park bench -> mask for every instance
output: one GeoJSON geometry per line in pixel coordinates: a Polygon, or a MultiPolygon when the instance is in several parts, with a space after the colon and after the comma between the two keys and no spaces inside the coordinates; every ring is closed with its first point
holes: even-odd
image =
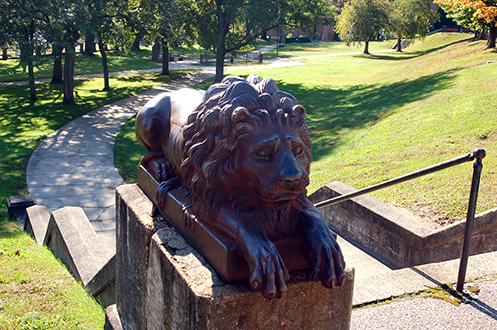
{"type": "Polygon", "coordinates": [[[182,57],[180,53],[171,53],[169,56],[169,61],[182,61],[184,59],[183,56],[182,57]]]}

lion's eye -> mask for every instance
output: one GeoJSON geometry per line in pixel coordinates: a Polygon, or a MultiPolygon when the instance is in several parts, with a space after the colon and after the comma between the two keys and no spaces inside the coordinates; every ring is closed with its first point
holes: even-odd
{"type": "Polygon", "coordinates": [[[295,156],[299,156],[303,154],[304,152],[304,151],[303,147],[299,146],[297,146],[293,149],[293,153],[295,156]]]}
{"type": "Polygon", "coordinates": [[[264,159],[268,159],[271,155],[271,151],[269,149],[265,148],[258,150],[255,153],[255,155],[259,158],[264,159]]]}

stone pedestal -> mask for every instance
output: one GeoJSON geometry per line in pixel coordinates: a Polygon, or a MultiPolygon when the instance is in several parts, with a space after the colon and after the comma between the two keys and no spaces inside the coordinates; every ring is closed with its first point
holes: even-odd
{"type": "Polygon", "coordinates": [[[353,280],[353,270],[348,269],[345,284],[332,290],[324,288],[320,282],[307,282],[305,272],[299,271],[291,273],[291,279],[288,285],[288,291],[282,299],[266,301],[260,293],[251,291],[247,281],[224,283],[200,254],[171,227],[161,228],[152,238],[147,281],[147,329],[301,329],[349,329],[352,304],[353,280]]]}
{"type": "Polygon", "coordinates": [[[346,279],[343,285],[332,290],[324,288],[321,283],[307,281],[305,272],[299,271],[291,273],[291,279],[288,283],[288,291],[282,299],[269,301],[265,300],[260,293],[251,291],[247,281],[225,283],[198,252],[178,234],[176,230],[165,222],[152,219],[149,213],[152,207],[143,197],[141,190],[135,184],[117,188],[118,213],[117,222],[117,309],[108,309],[117,311],[120,323],[124,329],[307,329],[349,329],[351,313],[354,273],[353,269],[346,269],[346,279]]]}

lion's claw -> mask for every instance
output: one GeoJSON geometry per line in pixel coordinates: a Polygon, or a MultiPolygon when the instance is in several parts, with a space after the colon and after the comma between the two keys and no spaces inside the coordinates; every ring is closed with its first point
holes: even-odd
{"type": "Polygon", "coordinates": [[[343,283],[344,277],[344,270],[345,264],[340,250],[337,244],[333,244],[331,240],[324,239],[325,242],[321,241],[311,245],[311,251],[309,259],[310,265],[310,272],[309,276],[312,281],[321,281],[322,285],[328,288],[332,288],[336,285],[339,286],[343,283]]]}
{"type": "Polygon", "coordinates": [[[251,241],[254,245],[246,246],[247,250],[245,251],[246,259],[248,262],[251,275],[249,283],[250,283],[252,290],[261,292],[264,297],[269,300],[282,298],[287,290],[286,282],[290,276],[285,266],[281,257],[273,244],[266,240],[256,238],[251,241]]]}
{"type": "Polygon", "coordinates": [[[304,214],[304,224],[306,225],[301,227],[302,231],[303,246],[309,266],[309,278],[313,281],[321,281],[322,285],[327,288],[331,288],[342,285],[345,275],[344,269],[345,267],[343,256],[336,240],[336,235],[328,229],[327,225],[319,218],[312,215],[312,214],[304,214]]]}

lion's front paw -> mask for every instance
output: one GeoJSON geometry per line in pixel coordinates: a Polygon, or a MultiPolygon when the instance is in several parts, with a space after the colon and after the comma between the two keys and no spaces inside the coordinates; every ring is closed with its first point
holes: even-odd
{"type": "Polygon", "coordinates": [[[336,241],[330,233],[329,234],[321,235],[318,237],[313,237],[309,244],[307,253],[308,257],[307,259],[310,265],[309,269],[310,279],[314,281],[321,281],[324,287],[331,288],[336,285],[339,286],[343,283],[345,273],[344,272],[345,264],[343,256],[339,247],[336,241]]]}
{"type": "Polygon", "coordinates": [[[265,298],[269,300],[275,298],[279,299],[284,295],[287,289],[286,282],[289,278],[289,273],[281,257],[273,243],[270,240],[262,238],[251,238],[250,241],[244,241],[244,251],[245,257],[249,265],[250,275],[250,281],[251,288],[255,291],[260,291],[265,298]]]}

